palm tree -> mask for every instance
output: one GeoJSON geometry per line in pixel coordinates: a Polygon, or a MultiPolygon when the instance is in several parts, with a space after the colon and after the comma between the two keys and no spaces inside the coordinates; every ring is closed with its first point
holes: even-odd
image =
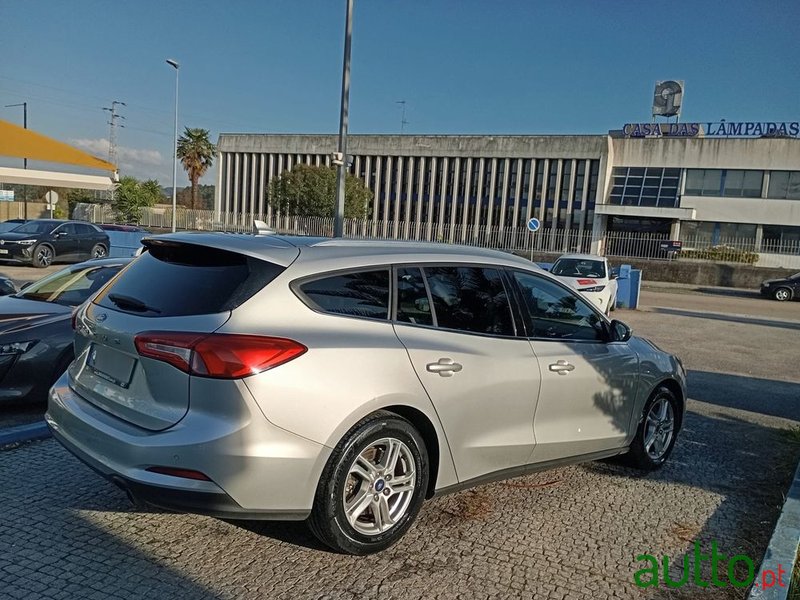
{"type": "Polygon", "coordinates": [[[191,208],[196,209],[198,201],[198,182],[212,164],[217,150],[215,146],[209,139],[210,131],[199,128],[190,128],[186,127],[184,133],[179,137],[177,148],[177,156],[189,177],[191,185],[191,208]]]}

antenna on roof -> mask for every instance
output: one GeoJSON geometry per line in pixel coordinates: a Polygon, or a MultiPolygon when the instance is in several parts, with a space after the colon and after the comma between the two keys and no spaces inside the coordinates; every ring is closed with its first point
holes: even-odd
{"type": "Polygon", "coordinates": [[[256,235],[268,235],[277,233],[274,229],[270,228],[264,221],[258,220],[253,220],[253,233],[256,235]]]}

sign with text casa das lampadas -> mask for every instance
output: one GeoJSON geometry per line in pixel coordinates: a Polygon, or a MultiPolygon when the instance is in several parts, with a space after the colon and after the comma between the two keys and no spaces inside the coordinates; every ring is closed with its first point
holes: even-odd
{"type": "Polygon", "coordinates": [[[623,126],[622,133],[624,137],[639,138],[655,138],[666,137],[671,138],[704,137],[760,137],[797,138],[800,134],[800,122],[731,122],[722,121],[718,122],[654,123],[628,123],[623,126]]]}

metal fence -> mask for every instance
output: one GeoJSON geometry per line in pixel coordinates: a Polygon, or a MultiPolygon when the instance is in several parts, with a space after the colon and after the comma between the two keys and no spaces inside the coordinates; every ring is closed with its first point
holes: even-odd
{"type": "MultiPolygon", "coordinates": [[[[480,227],[429,222],[400,222],[359,219],[344,219],[344,236],[350,238],[390,239],[465,244],[522,253],[555,254],[570,252],[586,253],[595,250],[607,256],[669,260],[707,260],[755,264],[761,253],[800,256],[800,240],[763,240],[759,242],[752,238],[710,238],[706,236],[683,236],[681,252],[669,250],[669,234],[607,231],[603,237],[586,230],[541,229],[534,233],[523,227],[480,227]]],[[[220,213],[210,210],[192,210],[179,208],[176,215],[177,229],[235,232],[252,232],[254,219],[260,220],[279,233],[328,237],[333,235],[334,218],[232,213],[220,213]]],[[[99,223],[114,223],[114,214],[108,204],[78,204],[72,217],[99,223]]],[[[172,229],[172,212],[170,207],[143,208],[139,222],[141,226],[154,229],[172,229]]]]}

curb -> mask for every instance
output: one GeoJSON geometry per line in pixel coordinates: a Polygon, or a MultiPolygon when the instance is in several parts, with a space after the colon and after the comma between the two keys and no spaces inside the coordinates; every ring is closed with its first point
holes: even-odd
{"type": "Polygon", "coordinates": [[[42,420],[33,424],[18,426],[0,430],[0,447],[5,445],[43,439],[50,437],[51,433],[46,423],[42,420]]]}
{"type": "Polygon", "coordinates": [[[790,584],[800,542],[800,466],[799,464],[785,502],[766,551],[759,572],[755,578],[753,588],[748,596],[748,600],[787,600],[790,584]],[[766,571],[774,572],[770,578],[774,580],[774,573],[780,564],[785,571],[784,586],[774,585],[768,588],[760,587],[759,583],[765,581],[766,571]]]}

